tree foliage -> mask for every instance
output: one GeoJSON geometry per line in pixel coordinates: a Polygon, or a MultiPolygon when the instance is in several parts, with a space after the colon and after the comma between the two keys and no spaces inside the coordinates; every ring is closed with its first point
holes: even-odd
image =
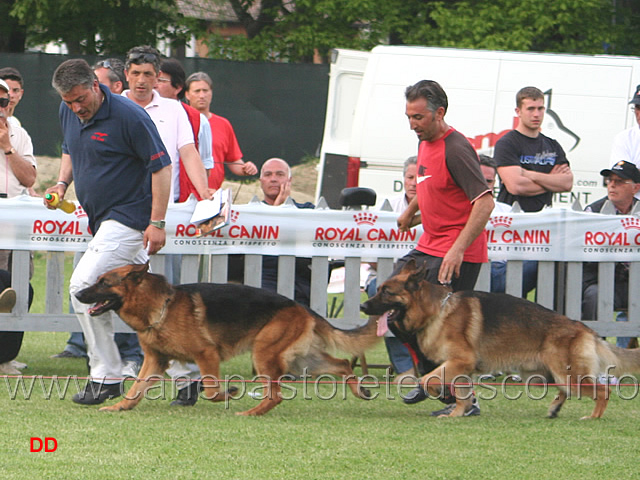
{"type": "Polygon", "coordinates": [[[19,53],[24,51],[25,47],[27,31],[26,26],[21,24],[18,20],[10,15],[15,0],[9,0],[0,3],[0,52],[15,52],[19,53]]]}
{"type": "Polygon", "coordinates": [[[158,40],[165,39],[169,41],[183,40],[188,33],[185,22],[176,9],[175,0],[16,0],[11,14],[28,26],[28,42],[32,44],[41,44],[55,42],[65,43],[70,53],[77,54],[122,54],[135,45],[148,44],[155,45],[158,40]]]}
{"type": "Polygon", "coordinates": [[[418,22],[402,39],[408,43],[428,44],[453,47],[519,50],[524,51],[549,51],[579,53],[603,53],[604,45],[611,44],[613,32],[610,21],[612,14],[612,4],[602,0],[502,0],[490,2],[479,0],[465,0],[456,2],[429,2],[416,18],[427,20],[418,22]]]}
{"type": "Polygon", "coordinates": [[[294,2],[286,0],[276,0],[262,1],[259,13],[255,20],[249,13],[251,8],[260,3],[255,0],[230,0],[248,32],[247,37],[237,36],[227,38],[211,33],[207,40],[213,58],[231,58],[245,60],[272,60],[302,62],[311,62],[316,54],[326,59],[332,48],[369,49],[380,43],[380,39],[385,37],[384,23],[377,20],[388,7],[388,3],[377,0],[298,0],[294,2]]]}
{"type": "MultiPolygon", "coordinates": [[[[212,28],[205,39],[212,58],[309,62],[318,57],[327,59],[333,48],[369,49],[378,44],[409,44],[471,48],[578,53],[640,54],[640,0],[290,0],[197,0],[199,6],[228,4],[247,34],[225,37],[212,28]]],[[[191,34],[202,35],[201,23],[183,18],[179,13],[175,0],[6,0],[0,9],[10,10],[11,16],[0,19],[0,50],[19,49],[27,34],[29,44],[64,42],[72,54],[123,53],[134,45],[153,44],[162,39],[175,43],[183,42],[191,34]]],[[[185,3],[196,0],[180,0],[185,3]]]]}
{"type": "Polygon", "coordinates": [[[640,54],[640,31],[637,27],[640,13],[637,0],[473,0],[295,0],[262,0],[259,16],[252,17],[249,12],[260,5],[259,0],[229,0],[249,33],[247,37],[224,38],[211,33],[208,42],[212,57],[261,60],[310,61],[315,54],[326,58],[332,48],[368,49],[382,43],[548,52],[640,54]]]}

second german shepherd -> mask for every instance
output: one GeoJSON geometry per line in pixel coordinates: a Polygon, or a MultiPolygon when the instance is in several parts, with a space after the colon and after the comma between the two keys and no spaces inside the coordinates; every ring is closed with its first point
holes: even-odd
{"type": "MultiPolygon", "coordinates": [[[[447,288],[424,281],[425,268],[417,268],[412,260],[399,273],[382,284],[376,295],[361,305],[361,310],[370,315],[380,315],[381,330],[385,330],[384,322],[394,323],[400,331],[415,335],[420,349],[426,357],[441,365],[420,379],[429,394],[437,396],[458,377],[466,378],[473,373],[482,373],[500,370],[539,374],[558,384],[559,392],[549,408],[548,417],[555,418],[566,399],[568,390],[573,394],[587,394],[595,400],[595,407],[589,418],[600,418],[606,409],[610,390],[608,384],[597,384],[598,375],[605,372],[617,375],[640,372],[640,349],[621,349],[603,340],[592,330],[579,321],[575,321],[530,301],[504,294],[495,294],[476,291],[462,291],[453,293],[447,288]]],[[[471,404],[469,381],[459,382],[467,387],[455,387],[456,407],[449,416],[462,416],[471,404]]]]}
{"type": "Polygon", "coordinates": [[[212,401],[224,401],[231,393],[219,391],[220,362],[251,349],[255,369],[259,377],[265,379],[267,393],[257,406],[237,414],[244,415],[263,415],[282,401],[279,380],[283,375],[301,373],[305,367],[310,375],[326,373],[344,376],[354,395],[367,400],[370,394],[358,384],[348,360],[335,358],[326,352],[335,348],[354,355],[360,354],[377,342],[374,321],[356,330],[343,331],[332,327],[325,319],[303,306],[285,297],[269,291],[242,285],[201,283],[171,286],[163,276],[148,273],[148,264],[119,267],[102,275],[95,284],[79,292],[76,297],[83,303],[96,303],[88,312],[92,315],[98,315],[110,310],[117,312],[122,319],[137,332],[145,356],[138,378],[122,401],[100,410],[126,410],[134,408],[150,387],[166,370],[171,359],[196,362],[201,371],[205,397],[212,401]]]}

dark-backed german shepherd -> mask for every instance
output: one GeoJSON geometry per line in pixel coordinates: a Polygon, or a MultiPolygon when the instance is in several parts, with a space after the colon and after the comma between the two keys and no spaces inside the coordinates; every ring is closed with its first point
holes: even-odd
{"type": "Polygon", "coordinates": [[[223,401],[232,393],[219,391],[219,363],[251,349],[255,371],[265,381],[267,394],[257,406],[239,414],[244,415],[263,415],[282,401],[278,380],[284,375],[302,373],[305,367],[310,375],[326,373],[344,376],[354,395],[367,400],[370,394],[358,384],[348,360],[335,358],[326,352],[335,348],[354,355],[360,354],[377,342],[375,321],[355,330],[344,331],[334,328],[325,319],[303,306],[281,295],[265,290],[242,285],[201,283],[171,286],[163,276],[148,273],[148,264],[124,266],[103,274],[95,284],[79,292],[76,297],[83,303],[96,303],[88,312],[92,315],[98,315],[110,310],[117,312],[122,319],[137,332],[144,355],[144,361],[136,381],[122,401],[100,410],[126,410],[134,408],[154,382],[163,375],[171,359],[196,362],[202,374],[204,396],[212,401],[223,401]]]}
{"type": "MultiPolygon", "coordinates": [[[[382,284],[376,295],[361,305],[361,310],[370,315],[381,315],[379,322],[393,323],[402,332],[415,335],[420,349],[426,357],[440,364],[438,368],[422,377],[420,381],[430,395],[437,396],[442,394],[442,388],[449,388],[456,377],[468,378],[473,373],[484,373],[494,371],[518,371],[524,375],[534,373],[542,376],[558,385],[559,392],[549,407],[548,418],[555,418],[567,397],[567,393],[588,395],[595,400],[595,407],[589,418],[600,418],[606,409],[610,389],[608,383],[598,383],[598,375],[605,372],[617,375],[640,372],[640,349],[621,349],[603,340],[592,330],[579,321],[575,321],[532,302],[505,294],[495,294],[476,291],[462,291],[453,293],[447,288],[424,281],[425,268],[417,268],[412,260],[399,273],[382,284]]],[[[449,416],[462,416],[471,404],[469,380],[463,382],[468,387],[455,387],[456,407],[449,416]]]]}

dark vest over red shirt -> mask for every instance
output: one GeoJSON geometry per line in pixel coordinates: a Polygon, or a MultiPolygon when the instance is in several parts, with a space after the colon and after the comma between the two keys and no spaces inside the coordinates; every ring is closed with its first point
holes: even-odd
{"type": "MultiPolygon", "coordinates": [[[[185,202],[192,192],[198,200],[202,200],[193,184],[189,178],[183,164],[182,159],[180,159],[179,162],[180,169],[179,170],[179,184],[180,192],[178,202],[185,202]]],[[[199,150],[199,138],[198,138],[200,126],[200,112],[194,108],[180,101],[186,112],[193,131],[196,150],[199,150]]]]}

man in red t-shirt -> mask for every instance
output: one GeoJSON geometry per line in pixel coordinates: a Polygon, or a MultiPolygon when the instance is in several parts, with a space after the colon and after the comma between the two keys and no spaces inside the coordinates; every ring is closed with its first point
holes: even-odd
{"type": "Polygon", "coordinates": [[[249,176],[258,174],[257,166],[251,162],[243,162],[242,153],[238,144],[232,125],[226,118],[213,114],[210,110],[212,99],[212,81],[208,74],[201,72],[195,72],[188,77],[185,85],[186,89],[185,96],[189,104],[206,116],[210,123],[213,136],[213,147],[214,167],[209,173],[209,188],[219,189],[224,181],[224,166],[226,165],[233,174],[240,176],[249,176]]]}
{"type": "MultiPolygon", "coordinates": [[[[418,246],[397,262],[394,273],[399,271],[411,258],[419,265],[427,263],[426,281],[450,286],[455,291],[473,289],[482,264],[488,261],[486,237],[483,232],[494,206],[492,194],[481,171],[478,156],[468,140],[461,134],[447,124],[444,119],[448,105],[447,95],[436,81],[423,80],[405,90],[406,112],[411,129],[415,131],[420,141],[418,156],[417,185],[417,194],[403,213],[397,218],[400,231],[407,231],[414,222],[414,217],[419,210],[424,232],[419,239],[418,246]]],[[[419,359],[420,374],[426,374],[436,368],[437,364],[423,357],[419,359]]],[[[427,396],[420,388],[418,392],[410,392],[405,402],[414,404],[427,396]]],[[[402,333],[393,331],[396,335],[411,346],[421,357],[415,338],[403,338],[402,333]]],[[[479,408],[475,402],[466,415],[479,414],[479,408]]],[[[433,414],[448,414],[447,408],[433,414]]]]}

